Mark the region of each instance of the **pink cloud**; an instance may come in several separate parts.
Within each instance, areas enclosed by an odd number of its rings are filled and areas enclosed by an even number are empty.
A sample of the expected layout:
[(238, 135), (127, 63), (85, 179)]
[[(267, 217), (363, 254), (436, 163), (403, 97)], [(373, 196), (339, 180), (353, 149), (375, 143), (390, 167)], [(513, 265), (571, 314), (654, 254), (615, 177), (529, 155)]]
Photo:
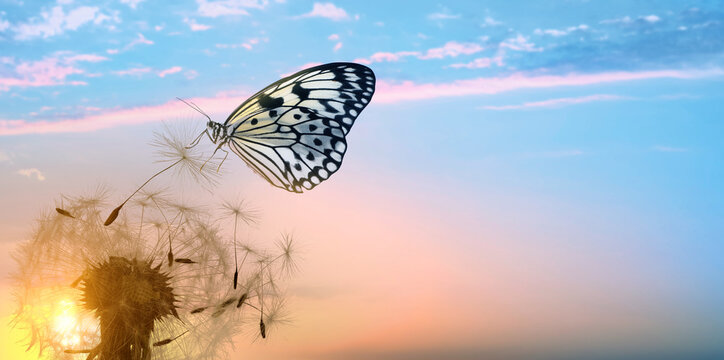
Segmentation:
[(65, 61), (72, 63), (75, 62), (92, 62), (92, 63), (104, 61), (108, 60), (108, 58), (106, 57), (93, 54), (79, 54), (77, 55), (73, 55), (65, 58)]
[(199, 15), (207, 17), (214, 17), (236, 15), (250, 15), (244, 8), (250, 8), (263, 9), (268, 4), (268, 0), (218, 0), (214, 1), (208, 0), (197, 0), (198, 6), (199, 4), (198, 11)]
[(484, 50), (484, 48), (478, 44), (474, 43), (460, 43), (453, 41), (449, 41), (444, 46), (437, 48), (429, 49), (425, 54), (418, 57), (423, 60), (428, 59), (441, 59), (445, 57), (456, 57), (460, 55), (470, 55)]
[[(530, 75), (519, 73), (503, 77), (465, 79), (444, 83), (416, 83), (411, 81), (397, 82), (379, 80), (373, 102), (377, 104), (385, 104), (409, 101), (417, 101), (437, 98), (494, 94), (521, 89), (537, 89), (567, 86), (581, 86), (628, 81), (669, 78), (678, 79), (689, 79), (720, 76), (724, 75), (724, 71), (720, 69), (695, 71), (669, 70), (632, 72), (613, 72), (592, 74), (544, 75)], [(57, 121), (29, 121), (17, 119), (0, 119), (0, 135), (13, 135), (37, 133), (80, 132), (93, 131), (118, 126), (155, 122), (175, 117), (187, 106), (175, 100), (160, 105), (146, 106), (128, 109), (108, 110), (95, 115)], [(190, 99), (209, 113), (226, 113), (238, 105), (245, 97), (238, 95), (220, 94), (215, 97)], [(308, 63), (300, 68), (306, 68), (319, 63)]]
[(627, 97), (603, 94), (598, 94), (596, 95), (592, 95), (580, 97), (551, 99), (534, 102), (527, 102), (522, 104), (516, 105), (490, 106), (484, 106), (481, 108), (488, 110), (511, 110), (527, 108), (537, 108), (554, 107), (600, 101), (621, 100), (628, 99)]
[(494, 64), (498, 66), (504, 66), (503, 60), (501, 55), (492, 58), (488, 57), (478, 58), (471, 61), (467, 63), (459, 63), (451, 64), (450, 67), (455, 68), (466, 68), (470, 69), (485, 68), (491, 67)]
[(182, 71), (182, 67), (178, 66), (173, 66), (173, 67), (163, 70), (158, 73), (158, 76), (163, 78), (164, 77), (171, 74), (177, 73)]
[(368, 58), (359, 58), (354, 60), (354, 62), (365, 64), (377, 63), (382, 62), (396, 62), (400, 60), (405, 57), (414, 56), (419, 56), (421, 53), (414, 51), (401, 51), (399, 52), (378, 52), (374, 54)]
[(544, 50), (539, 47), (535, 47), (535, 44), (529, 42), (527, 38), (519, 34), (517, 37), (508, 39), (500, 43), (500, 48), (507, 48), (511, 50), (517, 51), (534, 52), (539, 52)]
[[(91, 115), (78, 118), (55, 121), (35, 121), (29, 122), (25, 120), (0, 120), (0, 135), (38, 134), (43, 133), (67, 133), (95, 131), (112, 127), (156, 122), (175, 118), (188, 110), (188, 106), (175, 99), (160, 105), (144, 106), (127, 109), (113, 110), (107, 110), (95, 115)], [(213, 98), (194, 98), (189, 100), (193, 102), (209, 113), (221, 112), (227, 113), (236, 107), (244, 97), (230, 96), (221, 95)]]
[(686, 79), (719, 76), (724, 75), (724, 70), (717, 69), (700, 71), (665, 70), (655, 71), (625, 72), (612, 72), (592, 74), (544, 75), (529, 75), (522, 73), (517, 73), (503, 77), (481, 78), (461, 80), (444, 83), (416, 83), (411, 81), (397, 82), (391, 82), (383, 80), (378, 81), (376, 93), (373, 101), (377, 103), (391, 103), (448, 97), (494, 94), (521, 89), (549, 88), (565, 86), (581, 86), (615, 82), (665, 78)]
[(334, 46), (333, 51), (335, 51), (335, 52), (341, 49), (343, 45), (343, 43), (341, 42), (339, 42)]
[(460, 43), (451, 41), (438, 48), (432, 48), (423, 53), (416, 51), (382, 52), (378, 52), (367, 58), (358, 58), (353, 61), (365, 64), (384, 62), (396, 62), (406, 57), (415, 57), (422, 60), (437, 59), (441, 59), (447, 57), (456, 57), (460, 55), (469, 55), (485, 50), (481, 45), (474, 43)]
[[(57, 57), (50, 57), (42, 60), (27, 62), (22, 62), (15, 67), (15, 76), (11, 77), (0, 77), (0, 91), (6, 91), (13, 87), (29, 87), (52, 86), (66, 84), (66, 77), (70, 75), (83, 73), (84, 71), (73, 66), (70, 61), (65, 61)], [(82, 82), (70, 82), (71, 85), (82, 85)]]
[(114, 74), (121, 76), (136, 76), (151, 72), (152, 69), (149, 67), (144, 67), (142, 68), (133, 68), (125, 70), (115, 71), (114, 70)]
[(197, 23), (194, 19), (189, 19), (188, 18), (184, 19), (184, 21), (187, 25), (189, 25), (190, 29), (195, 32), (198, 31), (204, 31), (208, 30), (212, 28), (210, 25), (206, 25)]
[(330, 19), (334, 21), (339, 21), (349, 19), (349, 16), (345, 10), (336, 6), (332, 3), (321, 3), (315, 2), (312, 10), (308, 13), (302, 15), (299, 17), (321, 17)]

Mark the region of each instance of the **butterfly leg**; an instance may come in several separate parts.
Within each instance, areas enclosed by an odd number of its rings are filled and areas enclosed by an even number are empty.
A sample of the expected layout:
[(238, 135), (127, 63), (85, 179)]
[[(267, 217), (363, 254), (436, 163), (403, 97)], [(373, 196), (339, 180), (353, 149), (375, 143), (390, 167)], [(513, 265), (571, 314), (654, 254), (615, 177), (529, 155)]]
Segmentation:
[(217, 169), (217, 173), (219, 172), (221, 167), (223, 163), (227, 158), (229, 154), (229, 152), (223, 149), (219, 149), (224, 152), (225, 152), (225, 156), (222, 160)]
[(205, 133), (211, 140), (211, 137), (209, 133), (208, 134), (208, 129), (206, 130), (204, 130), (192, 143), (185, 147), (187, 149), (189, 149), (195, 147), (200, 141), (200, 140)]
[[(226, 142), (221, 142), (217, 147), (209, 158), (210, 159), (207, 159), (201, 167), (200, 170), (203, 170), (204, 166), (212, 159), (217, 151), (221, 149), (221, 145), (222, 147), (225, 143)], [(227, 154), (228, 157), (228, 152), (226, 152), (226, 151), (222, 149), (222, 151), (225, 151)], [(225, 156), (224, 161), (226, 158)]]

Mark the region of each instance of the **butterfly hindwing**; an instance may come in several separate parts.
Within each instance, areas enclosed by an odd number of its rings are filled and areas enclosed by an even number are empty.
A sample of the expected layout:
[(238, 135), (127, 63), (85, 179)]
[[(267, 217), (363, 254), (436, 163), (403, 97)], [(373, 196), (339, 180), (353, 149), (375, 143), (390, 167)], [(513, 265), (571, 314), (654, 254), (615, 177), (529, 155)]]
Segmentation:
[(270, 85), (241, 104), (226, 120), (232, 150), (258, 173), (275, 186), (294, 192), (300, 192), (311, 189), (331, 176), (341, 165), (347, 146), (345, 137), (359, 114), (371, 100), (375, 85), (375, 76), (367, 66), (351, 63), (331, 63), (303, 70)]

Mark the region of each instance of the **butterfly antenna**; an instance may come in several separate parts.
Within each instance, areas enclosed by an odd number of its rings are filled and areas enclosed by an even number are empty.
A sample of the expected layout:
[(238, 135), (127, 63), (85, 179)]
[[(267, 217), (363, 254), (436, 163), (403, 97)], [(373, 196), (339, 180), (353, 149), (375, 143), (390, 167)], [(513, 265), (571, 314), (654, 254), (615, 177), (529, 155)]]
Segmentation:
[(212, 121), (212, 120), (209, 115), (202, 110), (196, 104), (192, 102), (189, 102), (181, 98), (177, 97), (177, 99), (181, 101), (204, 116), (210, 121)]
[(175, 162), (152, 176), (147, 180), (129, 196), (117, 207), (113, 210), (104, 223), (104, 226), (107, 226), (113, 223), (118, 216), (120, 211), (125, 204), (139, 191), (153, 179), (157, 176), (164, 172), (168, 170), (179, 163), (185, 159), (181, 158)]

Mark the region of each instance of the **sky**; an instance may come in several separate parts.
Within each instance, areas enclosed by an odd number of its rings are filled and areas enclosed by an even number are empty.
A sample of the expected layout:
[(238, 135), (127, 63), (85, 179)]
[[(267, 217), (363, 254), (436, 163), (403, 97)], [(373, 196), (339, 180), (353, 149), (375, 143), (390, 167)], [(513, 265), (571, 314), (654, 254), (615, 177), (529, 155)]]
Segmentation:
[[(377, 76), (377, 91), (347, 137), (348, 149), (340, 171), (312, 191), (297, 195), (272, 187), (231, 154), (217, 189), (189, 191), (188, 197), (220, 200), (239, 193), (264, 212), (257, 236), (267, 238), (289, 228), (304, 246), (303, 270), (289, 285), (291, 324), (263, 343), (239, 336), (232, 359), (625, 359), (712, 359), (724, 357), (724, 167), (720, 164), (724, 154), (724, 3), (716, 1), (301, 1), (242, 0), (157, 2), (140, 0), (43, 2), (0, 0), (0, 250), (7, 254), (27, 237), (39, 212), (53, 207), (60, 194), (79, 194), (106, 183), (118, 200), (157, 168), (149, 141), (163, 126), (204, 126), (204, 119), (175, 98), (189, 98), (220, 122), (248, 96), (286, 74), (314, 65), (340, 60), (367, 64)], [(4, 323), (0, 358), (21, 358), (24, 350), (6, 324), (15, 308), (10, 295), (11, 281), (0, 279), (0, 317)], [(0, 266), (3, 275), (16, 270), (9, 256)]]

